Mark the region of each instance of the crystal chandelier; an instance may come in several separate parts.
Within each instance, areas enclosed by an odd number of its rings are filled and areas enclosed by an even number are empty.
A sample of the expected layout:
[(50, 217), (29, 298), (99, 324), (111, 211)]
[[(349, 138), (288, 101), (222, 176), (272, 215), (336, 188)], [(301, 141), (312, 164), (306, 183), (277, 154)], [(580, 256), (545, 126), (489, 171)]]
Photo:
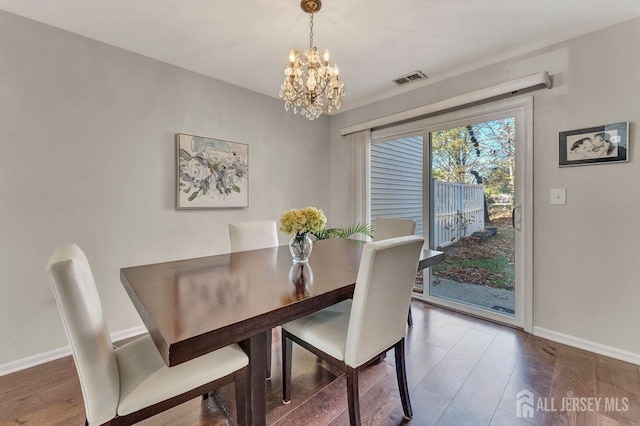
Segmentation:
[(341, 105), (341, 97), (345, 95), (344, 83), (338, 79), (339, 71), (337, 65), (331, 66), (329, 53), (326, 49), (321, 61), (317, 48), (313, 44), (313, 23), (314, 13), (318, 12), (322, 5), (321, 0), (301, 0), (301, 9), (310, 15), (310, 29), (309, 48), (301, 53), (296, 50), (291, 50), (289, 54), (289, 63), (284, 72), (285, 76), (279, 95), (284, 101), (286, 110), (293, 108), (294, 114), (301, 114), (310, 120), (317, 118), (323, 113), (328, 113), (335, 109), (339, 109)]

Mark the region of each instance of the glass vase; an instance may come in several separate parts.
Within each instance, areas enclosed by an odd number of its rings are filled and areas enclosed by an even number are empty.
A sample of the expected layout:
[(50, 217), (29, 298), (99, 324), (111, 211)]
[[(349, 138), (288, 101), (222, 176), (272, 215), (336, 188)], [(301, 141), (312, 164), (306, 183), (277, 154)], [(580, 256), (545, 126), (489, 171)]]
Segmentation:
[(308, 262), (313, 247), (313, 243), (307, 232), (302, 234), (297, 234), (290, 240), (289, 245), (291, 255), (295, 264), (303, 264)]
[(292, 300), (302, 300), (308, 298), (310, 295), (309, 290), (313, 282), (313, 275), (310, 264), (305, 263), (300, 264), (293, 264), (290, 269), (289, 276), (289, 281), (294, 285), (294, 290), (291, 294), (292, 296)]

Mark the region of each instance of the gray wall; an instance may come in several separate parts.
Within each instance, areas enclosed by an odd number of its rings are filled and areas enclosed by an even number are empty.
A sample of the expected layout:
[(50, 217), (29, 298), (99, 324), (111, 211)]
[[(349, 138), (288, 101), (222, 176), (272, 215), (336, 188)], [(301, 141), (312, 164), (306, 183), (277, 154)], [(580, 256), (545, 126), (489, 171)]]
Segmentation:
[[(331, 216), (335, 223), (347, 223), (353, 219), (353, 194), (349, 194), (349, 160), (346, 139), (339, 136), (339, 128), (413, 108), (540, 71), (549, 71), (554, 76), (554, 89), (536, 92), (534, 100), (534, 326), (639, 354), (640, 346), (637, 330), (640, 319), (640, 288), (637, 269), (640, 258), (640, 193), (637, 182), (640, 175), (640, 162), (634, 159), (639, 139), (635, 132), (640, 108), (640, 58), (637, 47), (640, 42), (640, 19), (636, 19), (514, 59), (450, 78), (411, 92), (331, 117)], [(564, 168), (557, 167), (557, 140), (559, 131), (583, 128), (623, 121), (631, 121), (631, 163)], [(549, 189), (567, 187), (567, 205), (561, 207), (549, 205)]]
[[(124, 266), (229, 252), (227, 223), (237, 221), (278, 218), (285, 209), (314, 205), (329, 211), (328, 120), (324, 118), (313, 121), (285, 112), (280, 101), (82, 37), (0, 11), (0, 272), (0, 311), (0, 365), (68, 345), (44, 267), (55, 247), (72, 241), (82, 246), (91, 262), (111, 332), (123, 331), (142, 324), (119, 280), (119, 269)], [(175, 211), (175, 135), (177, 131), (249, 144), (250, 168), (250, 205), (249, 209)]]

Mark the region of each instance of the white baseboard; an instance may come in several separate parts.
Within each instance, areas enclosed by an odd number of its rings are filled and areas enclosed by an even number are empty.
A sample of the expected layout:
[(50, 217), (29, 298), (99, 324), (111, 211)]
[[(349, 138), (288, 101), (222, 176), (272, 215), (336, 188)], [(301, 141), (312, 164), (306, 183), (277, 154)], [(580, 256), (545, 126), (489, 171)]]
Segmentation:
[(635, 353), (583, 339), (544, 328), (533, 326), (533, 334), (536, 336), (574, 347), (595, 353), (620, 360), (638, 365), (640, 365), (640, 354)]
[(2, 376), (42, 364), (65, 357), (71, 354), (71, 348), (68, 346), (45, 352), (0, 365), (0, 376)]
[[(0, 376), (6, 375), (32, 367), (62, 358), (72, 354), (70, 346), (66, 346), (61, 348), (56, 349), (38, 354), (0, 365)], [(140, 335), (148, 332), (144, 326), (139, 326), (117, 332), (111, 334), (111, 341), (116, 342)]]
[(111, 334), (111, 338), (112, 342), (117, 342), (134, 337), (147, 333), (147, 328), (143, 326), (135, 327), (117, 332)]

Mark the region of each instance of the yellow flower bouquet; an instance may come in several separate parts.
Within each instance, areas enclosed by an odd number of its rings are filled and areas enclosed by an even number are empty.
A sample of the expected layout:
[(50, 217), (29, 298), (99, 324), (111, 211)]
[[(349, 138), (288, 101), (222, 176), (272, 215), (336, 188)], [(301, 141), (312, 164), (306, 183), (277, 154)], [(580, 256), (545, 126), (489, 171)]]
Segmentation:
[(327, 220), (325, 215), (322, 210), (314, 207), (308, 207), (300, 209), (290, 209), (283, 214), (281, 218), (281, 226), (280, 230), (288, 234), (304, 235), (309, 232), (314, 233), (322, 231), (325, 227)]
[(326, 224), (327, 219), (322, 210), (314, 207), (307, 207), (300, 209), (292, 209), (285, 212), (281, 218), (281, 225), (280, 230), (288, 234), (295, 234), (289, 244), (290, 250), (294, 263), (299, 264), (307, 263), (314, 244), (308, 234), (311, 233), (318, 233), (324, 229)]

